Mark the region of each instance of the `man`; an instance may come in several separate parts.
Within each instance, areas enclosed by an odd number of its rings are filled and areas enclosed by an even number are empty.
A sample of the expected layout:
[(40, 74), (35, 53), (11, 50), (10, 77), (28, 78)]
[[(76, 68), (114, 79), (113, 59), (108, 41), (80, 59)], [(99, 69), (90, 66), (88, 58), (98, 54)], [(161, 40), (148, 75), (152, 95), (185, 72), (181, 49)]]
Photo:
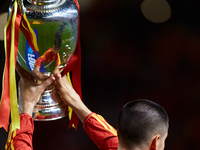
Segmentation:
[(135, 101), (132, 101), (126, 104), (125, 104), (120, 113), (119, 117), (118, 126), (119, 126), (118, 133), (118, 137), (120, 142), (119, 144), (119, 148), (126, 149), (131, 149), (152, 150), (163, 150), (165, 146), (165, 140), (167, 136), (168, 130), (168, 124), (169, 122), (167, 114), (163, 108), (157, 104), (153, 102), (146, 100), (139, 100)]
[[(59, 90), (61, 99), (69, 106), (73, 109), (83, 123), (83, 126), (85, 130), (90, 137), (100, 149), (112, 150), (116, 149), (121, 150), (164, 150), (165, 140), (167, 136), (168, 128), (168, 118), (167, 114), (163, 108), (157, 104), (153, 102), (146, 100), (142, 100), (132, 101), (124, 105), (120, 113), (119, 118), (118, 125), (119, 127), (118, 132), (104, 120), (101, 116), (94, 113), (89, 110), (81, 100), (79, 96), (71, 86), (65, 77), (61, 77), (59, 73), (55, 75), (55, 78), (52, 76), (44, 82), (39, 91), (35, 84), (28, 83), (27, 76), (21, 75), (22, 79), (27, 82), (22, 82), (21, 87), (23, 91), (21, 91), (22, 97), (20, 98), (23, 103), (23, 112), (20, 116), (21, 122), (21, 128), (16, 132), (16, 136), (11, 140), (14, 141), (9, 143), (6, 145), (11, 145), (10, 143), (13, 143), (13, 146), (19, 149), (21, 148), (20, 145), (26, 147), (27, 150), (32, 149), (33, 122), (31, 117), (33, 105), (38, 101), (39, 97), (37, 96), (31, 97), (31, 101), (29, 98), (33, 92), (38, 93), (35, 95), (40, 95), (45, 86), (50, 84), (54, 79), (57, 89)], [(28, 124), (25, 127), (24, 124)]]
[[(169, 122), (168, 116), (164, 109), (159, 105), (155, 103), (148, 100), (140, 100), (132, 101), (124, 105), (120, 113), (118, 123), (118, 134), (115, 129), (111, 126), (100, 116), (92, 112), (85, 105), (81, 100), (79, 96), (73, 89), (70, 85), (65, 77), (61, 77), (61, 75), (57, 73), (55, 81), (61, 97), (64, 102), (73, 109), (82, 122), (83, 122), (83, 126), (85, 130), (90, 137), (99, 148), (100, 149), (113, 150), (111, 149), (126, 150), (164, 150), (165, 144), (165, 140), (167, 136), (168, 132)], [(119, 135), (117, 139), (117, 134)]]

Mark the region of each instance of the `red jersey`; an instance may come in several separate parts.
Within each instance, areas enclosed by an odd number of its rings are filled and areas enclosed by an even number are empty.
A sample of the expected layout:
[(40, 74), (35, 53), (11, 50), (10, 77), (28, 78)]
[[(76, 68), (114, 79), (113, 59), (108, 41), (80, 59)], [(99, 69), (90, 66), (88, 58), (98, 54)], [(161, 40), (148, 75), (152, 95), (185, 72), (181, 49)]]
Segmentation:
[(33, 120), (31, 116), (29, 114), (23, 113), (21, 114), (20, 115), (20, 130), (17, 129), (12, 132), (11, 134), (9, 131), (9, 134), (7, 142), (5, 148), (5, 150), (33, 150), (32, 141), (34, 126)]
[(116, 129), (115, 129), (110, 125), (107, 122), (103, 117), (94, 113), (92, 113), (86, 117), (83, 123), (83, 127), (86, 132), (93, 141), (98, 147), (101, 150), (117, 150), (119, 141), (118, 140), (117, 133)]
[(59, 53), (57, 53), (55, 54), (52, 50), (52, 48), (49, 48), (45, 53), (36, 60), (35, 65), (36, 66), (41, 67), (41, 64), (44, 60), (44, 62), (49, 63), (54, 60), (55, 60), (56, 64), (56, 66), (60, 65), (61, 64), (60, 59)]
[[(86, 118), (83, 123), (83, 127), (89, 136), (94, 142), (98, 147), (101, 150), (117, 150), (118, 146), (118, 141), (117, 132), (113, 127), (109, 125), (103, 117), (94, 113), (90, 113)], [(31, 116), (29, 114), (23, 113), (24, 114), (20, 114), (20, 130), (16, 130), (11, 134), (10, 132), (9, 135), (8, 140), (5, 147), (5, 150), (33, 150), (32, 141), (34, 126), (33, 120)]]

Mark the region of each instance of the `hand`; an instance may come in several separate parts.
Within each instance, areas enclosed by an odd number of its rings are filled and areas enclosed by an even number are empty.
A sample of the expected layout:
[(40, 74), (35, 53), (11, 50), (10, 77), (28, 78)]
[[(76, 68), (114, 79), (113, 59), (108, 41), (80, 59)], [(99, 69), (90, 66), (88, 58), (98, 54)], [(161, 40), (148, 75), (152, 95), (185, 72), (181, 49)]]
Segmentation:
[[(38, 80), (38, 84), (39, 84), (43, 81), (48, 78), (48, 76), (43, 74), (43, 73), (40, 72), (40, 67), (36, 66), (34, 70), (32, 71), (31, 72), (31, 76), (32, 76), (36, 79)], [(41, 82), (40, 83), (40, 81), (41, 81)]]
[(52, 75), (41, 84), (39, 85), (36, 83), (35, 83), (33, 79), (29, 76), (28, 75), (24, 69), (17, 63), (16, 67), (17, 71), (19, 74), (21, 78), (19, 82), (19, 88), (18, 92), (19, 96), (19, 104), (20, 112), (23, 113), (27, 113), (31, 115), (32, 117), (32, 113), (34, 105), (38, 102), (41, 95), (47, 86), (51, 84), (55, 79), (56, 78)]
[(58, 72), (55, 76), (56, 80), (55, 81), (55, 86), (58, 90), (60, 94), (60, 96), (64, 102), (66, 104), (71, 107), (73, 107), (73, 103), (77, 101), (80, 102), (81, 100), (79, 96), (76, 92), (72, 87), (68, 81), (66, 76), (61, 77), (61, 74), (59, 73)]
[(55, 85), (58, 90), (59, 90), (61, 99), (65, 102), (64, 103), (71, 107), (75, 112), (82, 122), (84, 121), (84, 120), (91, 112), (85, 105), (82, 101), (80, 97), (73, 88), (68, 81), (66, 77), (66, 76), (61, 77), (61, 74), (59, 73), (58, 72), (55, 76), (56, 80), (55, 81)]

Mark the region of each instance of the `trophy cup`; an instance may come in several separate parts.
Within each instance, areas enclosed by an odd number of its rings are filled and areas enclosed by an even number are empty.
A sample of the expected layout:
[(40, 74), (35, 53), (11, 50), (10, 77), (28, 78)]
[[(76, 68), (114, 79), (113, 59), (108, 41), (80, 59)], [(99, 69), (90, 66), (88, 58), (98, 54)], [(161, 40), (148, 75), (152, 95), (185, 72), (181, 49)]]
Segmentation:
[[(49, 76), (53, 73), (60, 72), (60, 74), (68, 64), (71, 58), (76, 47), (78, 36), (79, 15), (78, 10), (76, 3), (72, 0), (21, 0), (21, 10), (24, 15), (25, 13), (30, 26), (33, 30), (36, 36), (37, 41), (38, 50), (34, 50), (29, 43), (24, 35), (20, 29), (19, 34), (19, 43), (18, 48), (17, 61), (22, 68), (31, 76), (35, 79), (35, 81), (39, 84)], [(67, 106), (62, 102), (57, 99), (51, 94), (54, 89), (54, 85), (49, 85), (46, 89), (41, 96), (39, 102), (35, 105), (32, 116), (32, 119), (41, 121), (54, 120), (64, 117), (67, 113)]]

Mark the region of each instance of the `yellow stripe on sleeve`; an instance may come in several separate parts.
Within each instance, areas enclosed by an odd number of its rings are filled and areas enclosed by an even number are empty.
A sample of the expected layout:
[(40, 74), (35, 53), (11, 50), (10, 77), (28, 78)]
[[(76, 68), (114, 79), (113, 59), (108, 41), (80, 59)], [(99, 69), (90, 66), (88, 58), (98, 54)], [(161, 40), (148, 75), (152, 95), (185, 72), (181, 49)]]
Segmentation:
[(96, 114), (92, 114), (92, 115), (104, 128), (112, 133), (113, 133), (114, 136), (117, 136), (117, 132), (116, 129), (115, 129), (105, 121), (105, 119), (101, 116)]

